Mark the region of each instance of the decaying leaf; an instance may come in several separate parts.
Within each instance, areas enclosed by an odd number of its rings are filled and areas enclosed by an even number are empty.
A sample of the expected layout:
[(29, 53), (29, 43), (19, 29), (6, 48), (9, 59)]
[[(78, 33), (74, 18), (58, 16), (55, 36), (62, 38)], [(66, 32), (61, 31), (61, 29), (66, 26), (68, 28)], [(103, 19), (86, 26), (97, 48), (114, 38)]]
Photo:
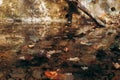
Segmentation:
[(113, 65), (116, 69), (120, 69), (120, 64), (118, 63), (113, 63)]
[(55, 79), (58, 75), (59, 74), (55, 71), (46, 71), (45, 73), (46, 77), (50, 78), (51, 79)]

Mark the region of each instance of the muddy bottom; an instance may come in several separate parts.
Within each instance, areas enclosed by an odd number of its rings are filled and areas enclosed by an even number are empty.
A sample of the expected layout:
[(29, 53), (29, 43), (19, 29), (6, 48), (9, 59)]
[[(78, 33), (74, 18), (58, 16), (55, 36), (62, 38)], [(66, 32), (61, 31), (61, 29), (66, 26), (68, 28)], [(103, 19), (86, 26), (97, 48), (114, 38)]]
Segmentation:
[(0, 27), (0, 80), (119, 80), (120, 78), (120, 30), (119, 26), (114, 27), (96, 28), (93, 22), (82, 22), (81, 24), (75, 23), (76, 24), (73, 23), (71, 27), (63, 23), (40, 24), (20, 24), (16, 23), (12, 24), (1, 24)]

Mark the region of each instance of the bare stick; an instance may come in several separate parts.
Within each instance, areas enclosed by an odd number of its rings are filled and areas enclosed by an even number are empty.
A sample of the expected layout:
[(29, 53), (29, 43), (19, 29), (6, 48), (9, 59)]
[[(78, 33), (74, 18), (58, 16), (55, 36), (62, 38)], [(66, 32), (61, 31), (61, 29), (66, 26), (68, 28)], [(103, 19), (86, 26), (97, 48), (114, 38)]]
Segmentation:
[[(79, 1), (77, 1), (78, 5), (76, 5), (77, 7), (87, 15), (99, 26), (104, 27), (105, 25), (106, 24), (102, 22), (98, 17), (94, 17), (89, 10), (82, 5)], [(75, 5), (74, 3), (73, 5)]]

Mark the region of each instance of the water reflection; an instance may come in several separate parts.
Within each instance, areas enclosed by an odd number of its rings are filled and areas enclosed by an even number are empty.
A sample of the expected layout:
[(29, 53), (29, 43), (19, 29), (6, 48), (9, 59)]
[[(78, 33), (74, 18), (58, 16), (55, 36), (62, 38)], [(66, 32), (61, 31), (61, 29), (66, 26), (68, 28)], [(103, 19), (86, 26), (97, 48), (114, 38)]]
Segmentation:
[(11, 47), (13, 48), (20, 45), (25, 44), (32, 42), (35, 43), (40, 40), (44, 39), (47, 35), (56, 35), (58, 33), (61, 26), (65, 26), (64, 25), (63, 23), (52, 23), (47, 25), (45, 24), (20, 24), (15, 23), (11, 24), (0, 24), (0, 47), (3, 46), (7, 47)]

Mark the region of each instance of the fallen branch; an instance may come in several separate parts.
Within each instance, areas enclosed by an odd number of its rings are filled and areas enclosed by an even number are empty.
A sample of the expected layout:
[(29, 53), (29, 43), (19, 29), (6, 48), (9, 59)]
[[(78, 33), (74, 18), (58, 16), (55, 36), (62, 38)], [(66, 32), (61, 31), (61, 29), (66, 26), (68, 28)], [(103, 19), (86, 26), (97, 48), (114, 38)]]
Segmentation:
[(74, 5), (83, 12), (91, 18), (97, 25), (97, 26), (101, 27), (105, 27), (105, 23), (100, 20), (97, 16), (93, 16), (89, 10), (85, 7), (83, 7), (85, 6), (80, 3), (82, 2), (76, 1), (78, 5), (75, 5), (73, 2), (73, 6)]

